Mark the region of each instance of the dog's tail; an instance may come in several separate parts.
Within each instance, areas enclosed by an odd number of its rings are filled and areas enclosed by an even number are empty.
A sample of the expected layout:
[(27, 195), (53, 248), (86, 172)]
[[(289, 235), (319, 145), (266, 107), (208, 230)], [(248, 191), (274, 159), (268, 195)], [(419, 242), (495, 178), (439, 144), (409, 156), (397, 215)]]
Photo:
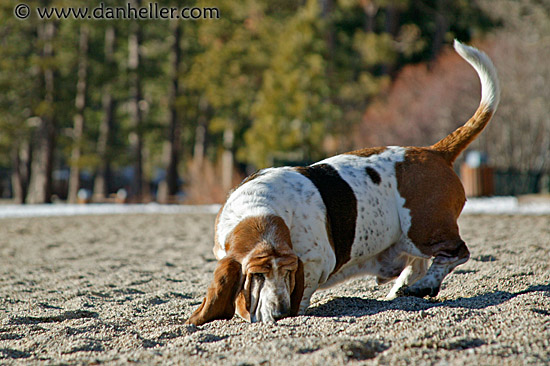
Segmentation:
[(451, 165), (459, 155), (480, 133), (488, 123), (496, 110), (499, 102), (500, 92), (499, 83), (496, 70), (489, 57), (484, 53), (472, 47), (464, 45), (455, 39), (454, 46), (457, 53), (469, 63), (476, 70), (481, 82), (482, 97), (478, 108), (473, 116), (462, 126), (432, 146), (433, 149), (439, 152)]

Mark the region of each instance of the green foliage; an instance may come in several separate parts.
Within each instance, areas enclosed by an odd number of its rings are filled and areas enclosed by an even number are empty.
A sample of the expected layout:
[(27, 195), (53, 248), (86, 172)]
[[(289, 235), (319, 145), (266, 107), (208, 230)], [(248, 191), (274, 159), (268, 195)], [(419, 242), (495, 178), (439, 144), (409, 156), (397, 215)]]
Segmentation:
[(37, 45), (33, 35), (35, 25), (31, 22), (21, 22), (12, 16), (13, 8), (8, 4), (3, 3), (0, 7), (3, 23), (0, 31), (0, 164), (7, 165), (12, 148), (18, 145), (19, 141), (29, 134), (32, 129), (32, 124), (27, 121), (33, 115), (36, 108), (45, 109), (49, 107), (36, 102), (39, 98), (36, 80), (38, 73), (39, 65), (34, 55), (34, 49)]
[(319, 15), (317, 3), (310, 1), (307, 6), (299, 10), (297, 14), (280, 28), (275, 39), (272, 61), (263, 75), (263, 81), (255, 102), (253, 110), (254, 122), (246, 134), (246, 143), (239, 155), (260, 168), (273, 163), (273, 157), (283, 158), (289, 155), (300, 160), (316, 158), (322, 155), (321, 145), (327, 123), (340, 117), (337, 108), (331, 101), (330, 88), (326, 75), (327, 63), (323, 56), (325, 45), (320, 35), (323, 29), (317, 20)]
[[(217, 6), (222, 17), (214, 20), (181, 21), (182, 36), (181, 47), (182, 60), (179, 71), (180, 90), (176, 104), (182, 124), (183, 154), (190, 158), (196, 125), (200, 119), (207, 119), (210, 136), (208, 155), (215, 158), (223, 146), (223, 131), (232, 130), (236, 136), (232, 146), (224, 146), (237, 153), (237, 162), (263, 167), (282, 161), (313, 161), (333, 152), (326, 149), (327, 137), (338, 140), (337, 149), (347, 148), (347, 138), (371, 99), (387, 88), (396, 72), (404, 64), (432, 58), (437, 51), (436, 33), (442, 32), (444, 42), (458, 35), (462, 40), (490, 25), (473, 0), (433, 0), (417, 2), (408, 0), (311, 0), (300, 2), (289, 0), (220, 0), (215, 3), (200, 0), (184, 6)], [(67, 166), (70, 153), (77, 75), (79, 29), (84, 20), (57, 20), (53, 58), (40, 57), (42, 47), (36, 34), (41, 22), (33, 16), (23, 22), (13, 16), (13, 2), (0, 4), (0, 166), (9, 167), (10, 154), (17, 149), (20, 142), (31, 139), (37, 116), (54, 113), (57, 133), (57, 167)], [(115, 168), (132, 164), (128, 137), (133, 132), (128, 113), (128, 34), (132, 20), (87, 21), (90, 28), (88, 87), (85, 136), (82, 145), (83, 153), (79, 166), (93, 170), (99, 163), (96, 148), (102, 114), (103, 86), (109, 81), (116, 102), (114, 136), (109, 159)], [(171, 67), (169, 56), (172, 39), (168, 20), (140, 21), (143, 36), (139, 74), (143, 88), (143, 131), (149, 176), (163, 163), (161, 157), (168, 126)], [(55, 71), (55, 103), (46, 103), (41, 93), (40, 70), (48, 67)], [(105, 29), (114, 25), (117, 34), (114, 61), (108, 65), (104, 59)], [(50, 6), (93, 6), (83, 1), (73, 2), (51, 1)], [(26, 3), (33, 9), (44, 3), (32, 0)], [(118, 6), (115, 1), (105, 1), (106, 6)]]

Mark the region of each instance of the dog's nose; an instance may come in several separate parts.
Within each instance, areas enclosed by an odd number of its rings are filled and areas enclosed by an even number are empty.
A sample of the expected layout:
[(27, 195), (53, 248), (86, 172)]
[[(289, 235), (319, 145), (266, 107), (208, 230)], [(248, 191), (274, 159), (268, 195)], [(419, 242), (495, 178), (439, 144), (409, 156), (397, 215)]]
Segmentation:
[(272, 314), (272, 315), (275, 320), (279, 320), (289, 315), (289, 310), (288, 306), (284, 305), (281, 305), (276, 308), (276, 309)]
[(274, 313), (273, 316), (274, 320), (277, 321), (281, 319), (286, 317), (289, 314), (287, 313), (282, 313), (276, 312), (278, 313)]

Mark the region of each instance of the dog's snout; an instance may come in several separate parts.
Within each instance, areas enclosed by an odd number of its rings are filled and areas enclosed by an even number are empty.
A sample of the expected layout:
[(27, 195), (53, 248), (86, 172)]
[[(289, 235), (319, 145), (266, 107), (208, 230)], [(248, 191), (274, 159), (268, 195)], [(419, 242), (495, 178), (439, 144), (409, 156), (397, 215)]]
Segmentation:
[(281, 319), (282, 319), (288, 315), (288, 314), (284, 313), (286, 314), (278, 313), (274, 313), (273, 316), (274, 320), (277, 321)]
[(285, 304), (279, 304), (279, 306), (277, 306), (272, 315), (275, 320), (279, 320), (289, 315), (290, 309), (288, 308), (290, 307)]

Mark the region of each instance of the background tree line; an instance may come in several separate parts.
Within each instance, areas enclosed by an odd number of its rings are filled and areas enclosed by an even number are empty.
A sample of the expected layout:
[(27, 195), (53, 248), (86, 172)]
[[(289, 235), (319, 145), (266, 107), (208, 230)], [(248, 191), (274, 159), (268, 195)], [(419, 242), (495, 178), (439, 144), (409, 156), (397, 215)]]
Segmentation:
[[(454, 113), (435, 117), (429, 114), (413, 119), (399, 113), (377, 119), (369, 117), (372, 108), (383, 105), (389, 111), (408, 107), (390, 100), (406, 101), (406, 91), (395, 93), (404, 66), (426, 64), (437, 70), (438, 57), (453, 37), (466, 41), (491, 31), (494, 36), (484, 38), (495, 54), (505, 39), (502, 28), (517, 35), (516, 52), (520, 52), (521, 33), (512, 31), (503, 12), (489, 18), (488, 0), (306, 0), (302, 1), (220, 0), (214, 4), (206, 1), (187, 2), (185, 6), (218, 7), (221, 19), (191, 21), (165, 20), (134, 21), (128, 20), (91, 21), (73, 20), (40, 21), (33, 16), (23, 22), (13, 16), (14, 1), (0, 4), (0, 181), (18, 202), (51, 202), (54, 194), (73, 202), (81, 186), (93, 191), (95, 201), (103, 201), (120, 188), (125, 188), (132, 201), (173, 201), (182, 189), (188, 202), (213, 202), (222, 200), (228, 189), (252, 169), (275, 165), (312, 162), (330, 154), (369, 144), (376, 135), (389, 137), (379, 144), (407, 143), (408, 133), (402, 141), (396, 140), (404, 131), (426, 126), (412, 143), (430, 144), (453, 128)], [(29, 1), (31, 9), (41, 6), (96, 6), (87, 2)], [(548, 118), (532, 115), (523, 119), (548, 135)], [(481, 149), (499, 149), (500, 140), (488, 136)], [(520, 6), (548, 10), (543, 2), (523, 0)], [(412, 89), (420, 95), (432, 89), (433, 82)], [(538, 168), (548, 170), (548, 155), (540, 155)], [(517, 10), (516, 26), (526, 30), (521, 9)], [(443, 96), (433, 102), (423, 102), (435, 113)], [(502, 162), (522, 168), (524, 158)], [(466, 108), (476, 109), (475, 91)], [(540, 150), (548, 143), (548, 137), (540, 137)], [(461, 81), (446, 88), (464, 88)], [(540, 27), (546, 26), (544, 15), (539, 16)], [(514, 108), (508, 108), (507, 117), (514, 118)], [(183, 7), (159, 0), (159, 5)], [(543, 28), (536, 28), (547, 45)], [(137, 0), (132, 2), (135, 7), (148, 5)], [(118, 6), (114, 1), (106, 1), (105, 6)], [(443, 100), (443, 109), (450, 104)]]

